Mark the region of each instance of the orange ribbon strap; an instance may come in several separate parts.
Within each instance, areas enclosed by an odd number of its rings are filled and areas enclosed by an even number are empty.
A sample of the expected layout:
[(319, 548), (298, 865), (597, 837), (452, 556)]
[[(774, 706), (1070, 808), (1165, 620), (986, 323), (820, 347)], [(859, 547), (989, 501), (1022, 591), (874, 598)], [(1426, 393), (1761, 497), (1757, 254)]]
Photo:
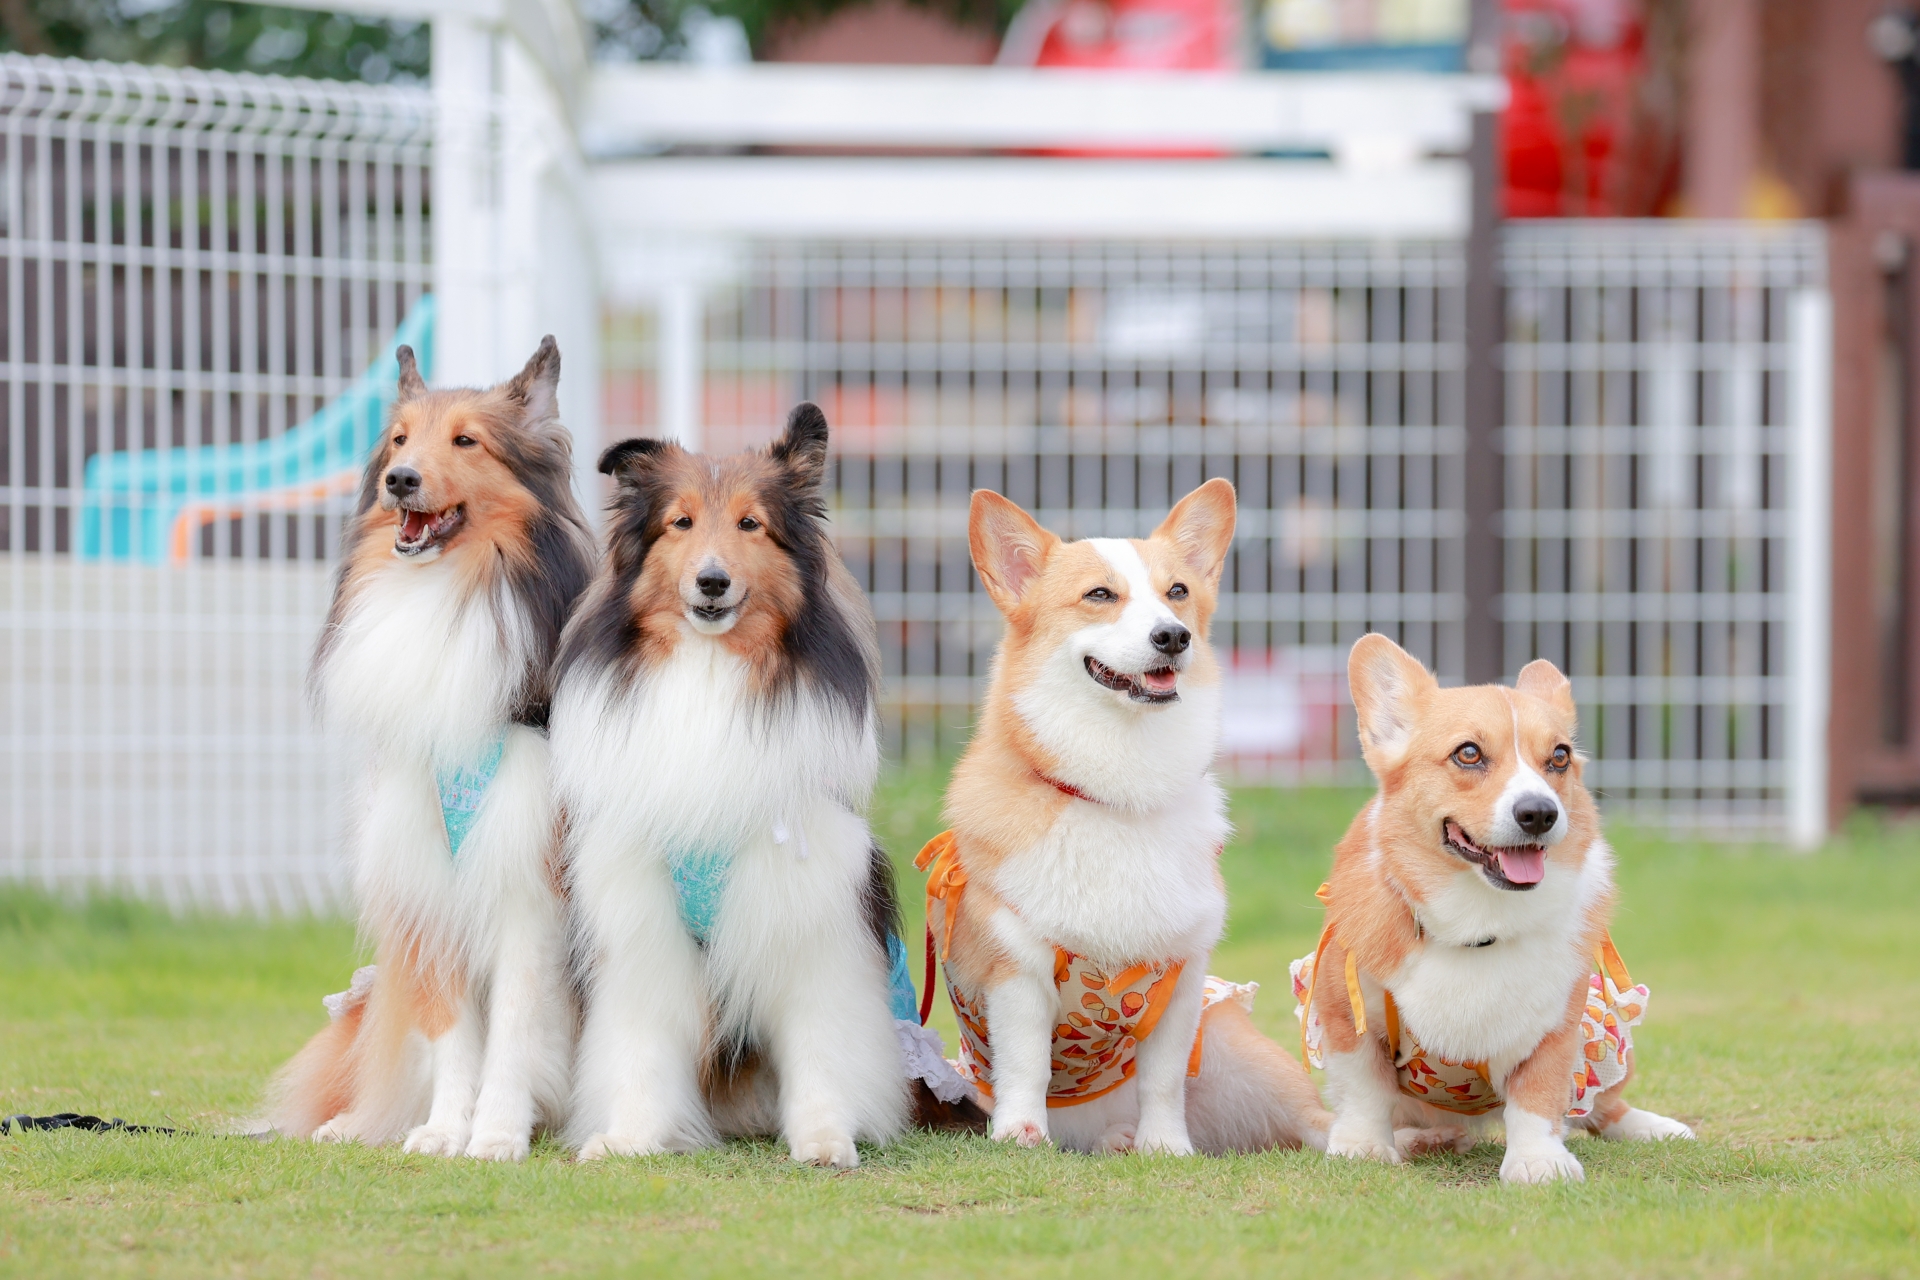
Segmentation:
[(944, 961), (948, 959), (957, 903), (967, 881), (966, 871), (956, 857), (956, 841), (952, 831), (946, 831), (936, 836), (925, 845), (915, 859), (915, 868), (928, 871), (927, 894), (929, 908), (927, 917), (931, 920), (931, 905), (936, 899), (943, 903), (942, 935), (939, 948), (939, 959)]

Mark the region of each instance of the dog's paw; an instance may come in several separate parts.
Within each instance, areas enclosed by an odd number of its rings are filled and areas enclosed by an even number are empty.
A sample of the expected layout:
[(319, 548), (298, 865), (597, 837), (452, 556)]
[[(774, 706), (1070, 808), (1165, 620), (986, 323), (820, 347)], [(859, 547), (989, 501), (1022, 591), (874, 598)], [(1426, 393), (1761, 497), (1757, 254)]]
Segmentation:
[(1600, 1131), (1600, 1137), (1610, 1141), (1694, 1140), (1696, 1136), (1693, 1130), (1682, 1122), (1644, 1110), (1630, 1108), (1620, 1118)]
[(1356, 1128), (1344, 1128), (1337, 1122), (1329, 1132), (1326, 1150), (1328, 1157), (1374, 1160), (1390, 1164), (1398, 1164), (1403, 1159), (1395, 1144), (1395, 1135), (1390, 1131), (1375, 1132)]
[(528, 1135), (504, 1131), (475, 1133), (464, 1153), (471, 1158), (499, 1162), (518, 1162), (524, 1160), (529, 1153), (530, 1143)]
[(796, 1162), (825, 1168), (854, 1169), (860, 1164), (857, 1150), (852, 1138), (839, 1134), (822, 1134), (809, 1138), (793, 1140), (790, 1147), (791, 1158)]
[(991, 1140), (998, 1142), (1012, 1141), (1021, 1147), (1032, 1148), (1048, 1143), (1048, 1135), (1044, 1123), (1008, 1117), (996, 1120), (990, 1134)]
[(1584, 1170), (1577, 1158), (1560, 1143), (1533, 1145), (1522, 1149), (1510, 1146), (1502, 1162), (1500, 1175), (1503, 1182), (1515, 1184), (1541, 1184), (1560, 1180), (1584, 1181)]
[(1191, 1156), (1195, 1152), (1189, 1137), (1185, 1132), (1155, 1131), (1142, 1129), (1136, 1136), (1133, 1150), (1136, 1154), (1155, 1155)]
[(314, 1129), (310, 1139), (317, 1143), (339, 1143), (351, 1141), (352, 1137), (343, 1121), (343, 1117), (336, 1117)]
[(1133, 1150), (1135, 1143), (1135, 1128), (1128, 1124), (1116, 1124), (1104, 1131), (1099, 1141), (1098, 1152), (1104, 1154), (1123, 1154)]
[(1468, 1152), (1474, 1144), (1472, 1136), (1464, 1127), (1453, 1125), (1440, 1125), (1426, 1128), (1412, 1127), (1394, 1130), (1394, 1147), (1404, 1161), (1444, 1151)]
[(583, 1162), (600, 1160), (609, 1157), (629, 1157), (661, 1154), (667, 1149), (658, 1142), (621, 1135), (603, 1133), (592, 1137), (581, 1148), (576, 1159)]
[(468, 1137), (465, 1133), (436, 1127), (429, 1124), (416, 1127), (407, 1134), (403, 1149), (410, 1154), (421, 1154), (451, 1157), (464, 1154), (468, 1144)]

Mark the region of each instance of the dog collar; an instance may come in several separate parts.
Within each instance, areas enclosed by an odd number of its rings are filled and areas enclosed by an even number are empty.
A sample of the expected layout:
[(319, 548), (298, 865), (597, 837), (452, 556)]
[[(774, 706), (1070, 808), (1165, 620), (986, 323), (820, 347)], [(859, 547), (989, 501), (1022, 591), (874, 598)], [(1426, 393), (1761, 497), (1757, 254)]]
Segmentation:
[(1101, 804), (1108, 803), (1071, 785), (1036, 770), (1034, 775), (1057, 790), (1071, 797), (1092, 803)]

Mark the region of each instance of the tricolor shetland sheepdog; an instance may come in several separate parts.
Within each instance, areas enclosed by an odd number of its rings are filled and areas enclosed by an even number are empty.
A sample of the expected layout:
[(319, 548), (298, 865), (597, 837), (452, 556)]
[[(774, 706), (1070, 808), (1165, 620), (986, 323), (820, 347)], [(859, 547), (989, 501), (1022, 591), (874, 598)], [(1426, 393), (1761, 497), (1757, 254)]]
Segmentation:
[(1184, 498), (1149, 538), (1064, 542), (1002, 496), (974, 493), (969, 533), (976, 570), (1007, 623), (978, 727), (948, 787), (946, 815), (953, 828), (930, 843), (919, 861), (929, 869), (928, 916), (962, 1032), (961, 1069), (992, 1113), (992, 1138), (1075, 1149), (1189, 1154), (1306, 1145), (1324, 1149), (1329, 1120), (1302, 1065), (1255, 1029), (1248, 1016), (1254, 988), (1208, 977), (1207, 964), (1224, 925), (1227, 898), (1217, 859), (1229, 832), (1224, 794), (1210, 771), (1220, 738), (1221, 674), (1206, 638), (1237, 517), (1232, 486), (1215, 478)]
[(1692, 1138), (1687, 1125), (1628, 1105), (1622, 1096), (1633, 1070), (1631, 1028), (1645, 1012), (1648, 990), (1633, 983), (1607, 935), (1614, 899), (1612, 861), (1575, 747), (1576, 709), (1569, 681), (1545, 659), (1523, 667), (1515, 685), (1442, 689), (1424, 666), (1382, 634), (1359, 639), (1350, 655), (1349, 680), (1364, 755), (1381, 788), (1336, 849), (1320, 949), (1294, 966), (1306, 1051), (1324, 1063), (1335, 1113), (1328, 1154), (1396, 1161), (1413, 1150), (1450, 1143), (1395, 1133), (1395, 1119), (1470, 1146), (1461, 1116), (1504, 1121), (1503, 1180), (1528, 1183), (1584, 1177), (1581, 1165), (1562, 1140), (1569, 1122), (1610, 1139)]
[(877, 772), (877, 646), (866, 600), (827, 538), (822, 491), (829, 433), (822, 413), (809, 403), (793, 411), (783, 436), (766, 450), (715, 460), (654, 440), (629, 440), (607, 450), (599, 467), (617, 480), (601, 566), (561, 643), (552, 729), (557, 787), (564, 808), (576, 956), (587, 999), (568, 1137), (583, 1159), (689, 1149), (729, 1134), (781, 1133), (796, 1161), (852, 1168), (858, 1140), (885, 1141), (901, 1129), (909, 1110), (890, 982), (888, 936), (897, 930), (891, 871), (862, 818)]
[(276, 1081), (273, 1127), (284, 1134), (382, 1144), (404, 1138), (407, 1151), (506, 1160), (525, 1156), (536, 1123), (557, 1124), (565, 1101), (576, 1016), (567, 977), (564, 910), (557, 885), (557, 835), (544, 734), (550, 663), (570, 606), (591, 575), (592, 541), (571, 488), (570, 439), (556, 416), (560, 354), (549, 336), (518, 376), (489, 390), (428, 391), (407, 348), (401, 346), (398, 402), (365, 475), (330, 613), (314, 661), (310, 683), (323, 718), (363, 739), (372, 754), (353, 853), (353, 881), (362, 927), (376, 950), (377, 965), (356, 975), (353, 990), (328, 1001), (335, 1019), (292, 1060)]

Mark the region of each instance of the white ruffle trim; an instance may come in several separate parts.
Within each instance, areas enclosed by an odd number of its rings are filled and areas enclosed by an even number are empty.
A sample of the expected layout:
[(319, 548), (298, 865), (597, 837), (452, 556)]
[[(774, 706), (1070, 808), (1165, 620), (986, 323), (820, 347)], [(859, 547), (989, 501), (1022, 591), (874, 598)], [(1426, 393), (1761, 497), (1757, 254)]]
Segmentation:
[(952, 1104), (970, 1096), (971, 1090), (944, 1055), (944, 1044), (938, 1032), (912, 1021), (896, 1019), (895, 1025), (903, 1056), (906, 1076), (923, 1082), (939, 1101)]
[(336, 1021), (353, 1009), (364, 1003), (368, 997), (376, 975), (377, 966), (369, 965), (358, 969), (353, 973), (348, 991), (323, 996), (323, 1003), (331, 1019)]

